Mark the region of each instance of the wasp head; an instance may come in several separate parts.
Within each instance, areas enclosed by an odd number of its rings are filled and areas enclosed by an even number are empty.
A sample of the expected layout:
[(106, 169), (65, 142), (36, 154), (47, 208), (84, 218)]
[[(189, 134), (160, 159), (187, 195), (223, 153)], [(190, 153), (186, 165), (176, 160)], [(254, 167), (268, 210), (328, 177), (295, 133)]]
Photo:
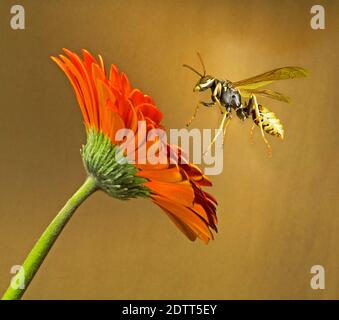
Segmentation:
[(212, 87), (214, 83), (215, 79), (214, 77), (207, 75), (203, 76), (202, 76), (195, 86), (193, 90), (195, 92), (199, 92), (204, 91)]
[(185, 67), (189, 69), (195, 73), (200, 76), (200, 80), (198, 82), (195, 86), (193, 90), (194, 91), (200, 91), (198, 92), (204, 91), (212, 87), (214, 83), (215, 79), (214, 77), (207, 75), (206, 74), (206, 69), (204, 63), (200, 54), (198, 52), (197, 54), (203, 68), (203, 74), (198, 71), (192, 67), (186, 64), (182, 65)]

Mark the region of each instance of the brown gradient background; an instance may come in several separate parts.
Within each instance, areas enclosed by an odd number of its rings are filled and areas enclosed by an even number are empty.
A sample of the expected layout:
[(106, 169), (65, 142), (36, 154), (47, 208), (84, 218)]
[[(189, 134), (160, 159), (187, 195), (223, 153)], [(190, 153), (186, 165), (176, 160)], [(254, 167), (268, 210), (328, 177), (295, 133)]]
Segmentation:
[[(147, 200), (119, 201), (98, 192), (81, 206), (63, 232), (25, 295), (25, 299), (162, 299), (173, 298), (264, 299), (312, 299), (339, 298), (338, 131), (338, 53), (339, 1), (131, 1), (20, 1), (26, 8), (26, 31), (14, 31), (9, 28), (10, 7), (18, 1), (1, 1), (0, 10), (1, 155), (0, 160), (0, 292), (8, 286), (10, 266), (21, 263), (41, 233), (67, 199), (85, 179), (79, 149), (86, 139), (81, 116), (70, 86), (62, 72), (50, 61), (49, 56), (58, 54), (63, 46), (78, 51), (83, 48), (102, 54), (107, 64), (114, 63), (127, 73), (132, 83), (153, 97), (164, 114), (164, 123), (169, 128), (181, 128), (190, 117), (196, 102), (203, 97), (191, 91), (198, 77), (181, 66), (184, 62), (199, 67), (195, 51), (201, 51), (210, 74), (236, 80), (257, 74), (279, 66), (294, 65), (307, 67), (312, 74), (306, 79), (283, 82), (272, 86), (294, 98), (291, 105), (265, 100), (260, 100), (279, 115), (286, 129), (286, 138), (283, 142), (268, 136), (273, 148), (273, 158), (268, 158), (258, 128), (255, 132), (255, 145), (249, 143), (250, 121), (243, 123), (236, 119), (231, 123), (225, 145), (223, 174), (211, 178), (215, 186), (210, 190), (219, 200), (219, 232), (208, 246), (200, 242), (191, 243), (176, 229), (160, 209)], [(326, 29), (315, 31), (310, 28), (310, 8), (315, 3), (324, 5), (326, 10)], [(315, 291), (310, 288), (310, 267), (317, 263), (326, 268), (326, 290)], [(221, 120), (218, 111), (205, 108), (194, 123), (197, 128), (216, 128)]]

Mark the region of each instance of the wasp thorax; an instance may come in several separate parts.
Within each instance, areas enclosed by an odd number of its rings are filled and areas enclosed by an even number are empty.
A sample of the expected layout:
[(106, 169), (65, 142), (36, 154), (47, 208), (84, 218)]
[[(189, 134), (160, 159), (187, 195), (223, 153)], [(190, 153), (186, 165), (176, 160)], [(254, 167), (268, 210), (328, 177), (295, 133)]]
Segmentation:
[(241, 106), (241, 97), (239, 91), (236, 89), (231, 87), (227, 87), (227, 89), (223, 91), (222, 98), (223, 102), (228, 106), (237, 108)]
[(194, 88), (193, 91), (203, 91), (208, 89), (212, 87), (214, 83), (215, 79), (214, 77), (207, 75), (200, 78), (200, 79)]

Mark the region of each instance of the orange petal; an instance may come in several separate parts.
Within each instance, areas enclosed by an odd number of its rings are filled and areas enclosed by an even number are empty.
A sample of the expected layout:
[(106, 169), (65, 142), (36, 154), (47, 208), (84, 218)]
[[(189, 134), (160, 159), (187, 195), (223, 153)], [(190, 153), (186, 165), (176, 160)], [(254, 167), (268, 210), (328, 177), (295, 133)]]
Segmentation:
[(168, 212), (170, 212), (178, 220), (183, 224), (187, 226), (201, 239), (206, 243), (211, 239), (213, 239), (213, 234), (212, 234), (204, 220), (201, 218), (190, 209), (172, 202), (169, 200), (161, 196), (154, 195), (152, 197), (155, 203)]
[(183, 180), (183, 178), (177, 166), (173, 166), (175, 167), (165, 169), (163, 170), (143, 170), (138, 172), (137, 175), (148, 179), (148, 180), (155, 181), (153, 180), (159, 181), (172, 183), (179, 182)]
[(175, 183), (171, 183), (155, 181), (147, 181), (144, 185), (150, 189), (154, 193), (163, 196), (169, 200), (188, 207), (193, 207), (194, 196), (194, 192), (192, 187), (190, 183), (186, 181), (187, 182)]
[(197, 236), (196, 232), (193, 231), (189, 226), (184, 223), (178, 218), (169, 211), (164, 207), (160, 205), (159, 205), (172, 221), (186, 236), (189, 240), (194, 241), (196, 240)]
[(70, 82), (73, 88), (83, 116), (84, 120), (85, 123), (87, 127), (90, 125), (90, 117), (86, 106), (85, 99), (81, 90), (79, 83), (74, 75), (66, 65), (59, 59), (55, 57), (51, 57), (52, 60), (63, 70)]

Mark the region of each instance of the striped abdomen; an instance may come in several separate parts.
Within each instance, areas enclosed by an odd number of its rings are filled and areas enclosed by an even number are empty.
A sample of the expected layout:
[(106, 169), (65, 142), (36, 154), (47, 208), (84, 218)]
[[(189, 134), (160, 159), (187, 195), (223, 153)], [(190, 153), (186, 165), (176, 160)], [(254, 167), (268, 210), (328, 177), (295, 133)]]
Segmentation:
[(260, 120), (262, 124), (263, 128), (264, 131), (269, 134), (280, 138), (283, 139), (284, 135), (284, 130), (282, 125), (280, 121), (274, 113), (272, 112), (267, 108), (260, 105), (259, 106), (259, 119), (257, 118), (255, 113), (253, 109), (252, 116), (254, 121), (256, 125), (258, 125)]

